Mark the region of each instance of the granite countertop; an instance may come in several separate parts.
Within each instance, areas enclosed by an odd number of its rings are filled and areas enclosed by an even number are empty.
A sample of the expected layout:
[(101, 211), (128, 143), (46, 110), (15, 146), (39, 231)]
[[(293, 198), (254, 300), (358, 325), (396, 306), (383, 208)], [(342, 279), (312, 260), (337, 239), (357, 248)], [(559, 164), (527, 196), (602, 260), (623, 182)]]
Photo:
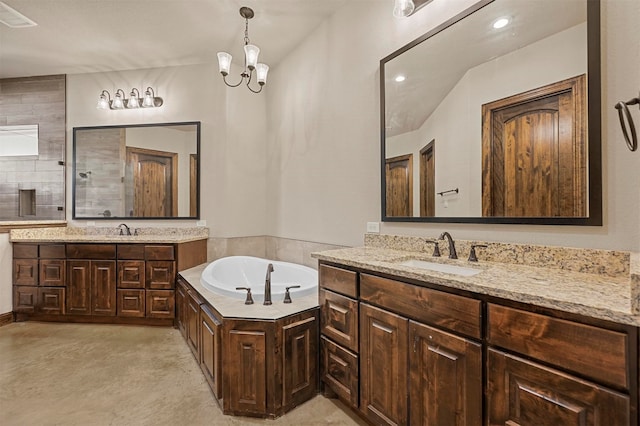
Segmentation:
[[(375, 247), (359, 247), (312, 253), (312, 257), (321, 260), (431, 283), (453, 288), (531, 304), (625, 324), (640, 326), (640, 315), (634, 313), (631, 304), (630, 280), (635, 277), (634, 272), (639, 270), (637, 263), (632, 261), (631, 276), (616, 277), (555, 269), (495, 262), (481, 261), (477, 263), (464, 260), (451, 260), (447, 258), (435, 258), (426, 253)], [(400, 265), (399, 263), (409, 259), (414, 259), (480, 269), (481, 273), (471, 276), (465, 276)]]
[(204, 264), (179, 272), (179, 273), (188, 283), (225, 318), (261, 319), (272, 320), (278, 319), (314, 308), (319, 306), (317, 293), (313, 295), (298, 298), (292, 294), (292, 303), (288, 304), (282, 303), (282, 300), (273, 299), (273, 305), (264, 305), (258, 302), (251, 305), (245, 305), (243, 298), (237, 299), (217, 294), (205, 288), (201, 282), (200, 277), (204, 268), (209, 264)]
[[(55, 242), (66, 243), (78, 242), (105, 243), (182, 243), (200, 240), (208, 238), (208, 228), (201, 227), (169, 228), (157, 227), (151, 228), (139, 228), (139, 235), (120, 235), (115, 227), (105, 228), (56, 227), (54, 228), (12, 229), (10, 235), (10, 242), (35, 243), (51, 243)], [(135, 227), (130, 227), (132, 233)]]

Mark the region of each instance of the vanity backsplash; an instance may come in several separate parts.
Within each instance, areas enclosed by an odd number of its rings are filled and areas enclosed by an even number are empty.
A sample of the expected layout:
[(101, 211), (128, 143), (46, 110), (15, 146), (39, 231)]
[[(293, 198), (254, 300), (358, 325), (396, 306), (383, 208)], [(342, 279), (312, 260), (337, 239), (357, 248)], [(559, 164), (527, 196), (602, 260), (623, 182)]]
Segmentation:
[[(467, 259), (472, 244), (486, 244), (487, 248), (476, 248), (477, 256), (480, 262), (485, 261), (558, 269), (577, 272), (617, 277), (629, 276), (630, 270), (630, 253), (625, 251), (591, 249), (494, 242), (489, 242), (473, 240), (454, 240), (459, 259)], [(435, 239), (423, 237), (375, 234), (367, 233), (364, 238), (365, 246), (407, 251), (431, 253), (433, 249), (433, 244), (425, 242)], [(439, 246), (441, 254), (445, 259), (448, 255), (448, 246), (445, 241), (441, 239)]]

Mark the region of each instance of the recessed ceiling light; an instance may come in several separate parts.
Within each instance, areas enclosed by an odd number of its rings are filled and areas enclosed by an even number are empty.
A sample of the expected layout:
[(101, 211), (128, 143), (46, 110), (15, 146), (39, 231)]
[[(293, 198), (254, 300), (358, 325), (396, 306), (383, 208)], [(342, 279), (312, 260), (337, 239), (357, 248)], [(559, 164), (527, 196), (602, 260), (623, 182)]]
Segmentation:
[(403, 75), (397, 75), (394, 80), (397, 82), (402, 82), (406, 80), (406, 77)]
[(504, 17), (497, 19), (493, 24), (493, 28), (495, 29), (499, 29), (504, 27), (509, 24), (509, 19), (505, 17)]
[(3, 2), (0, 1), (0, 22), (6, 25), (11, 28), (22, 28), (35, 26), (38, 24), (33, 21), (20, 13)]

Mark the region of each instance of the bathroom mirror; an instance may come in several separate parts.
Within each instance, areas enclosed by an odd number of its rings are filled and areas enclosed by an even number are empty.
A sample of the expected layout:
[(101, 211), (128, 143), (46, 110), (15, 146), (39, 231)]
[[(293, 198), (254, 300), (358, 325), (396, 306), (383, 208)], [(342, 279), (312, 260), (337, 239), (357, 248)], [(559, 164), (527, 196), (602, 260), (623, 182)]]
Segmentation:
[(381, 97), (381, 189), (382, 221), (429, 222), (602, 225), (600, 74), (600, 0), (483, 0), (380, 61)]
[(173, 123), (91, 127), (77, 127), (73, 129), (73, 219), (199, 219), (200, 122)]

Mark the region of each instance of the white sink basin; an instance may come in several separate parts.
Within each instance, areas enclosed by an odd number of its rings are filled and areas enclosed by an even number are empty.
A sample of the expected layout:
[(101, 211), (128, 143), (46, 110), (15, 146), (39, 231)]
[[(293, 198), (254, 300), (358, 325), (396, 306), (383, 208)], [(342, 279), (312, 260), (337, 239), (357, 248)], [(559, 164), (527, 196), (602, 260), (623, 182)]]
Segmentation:
[(472, 268), (454, 265), (430, 262), (416, 259), (411, 259), (399, 262), (399, 265), (416, 268), (451, 274), (463, 276), (473, 276), (483, 271), (480, 269)]

